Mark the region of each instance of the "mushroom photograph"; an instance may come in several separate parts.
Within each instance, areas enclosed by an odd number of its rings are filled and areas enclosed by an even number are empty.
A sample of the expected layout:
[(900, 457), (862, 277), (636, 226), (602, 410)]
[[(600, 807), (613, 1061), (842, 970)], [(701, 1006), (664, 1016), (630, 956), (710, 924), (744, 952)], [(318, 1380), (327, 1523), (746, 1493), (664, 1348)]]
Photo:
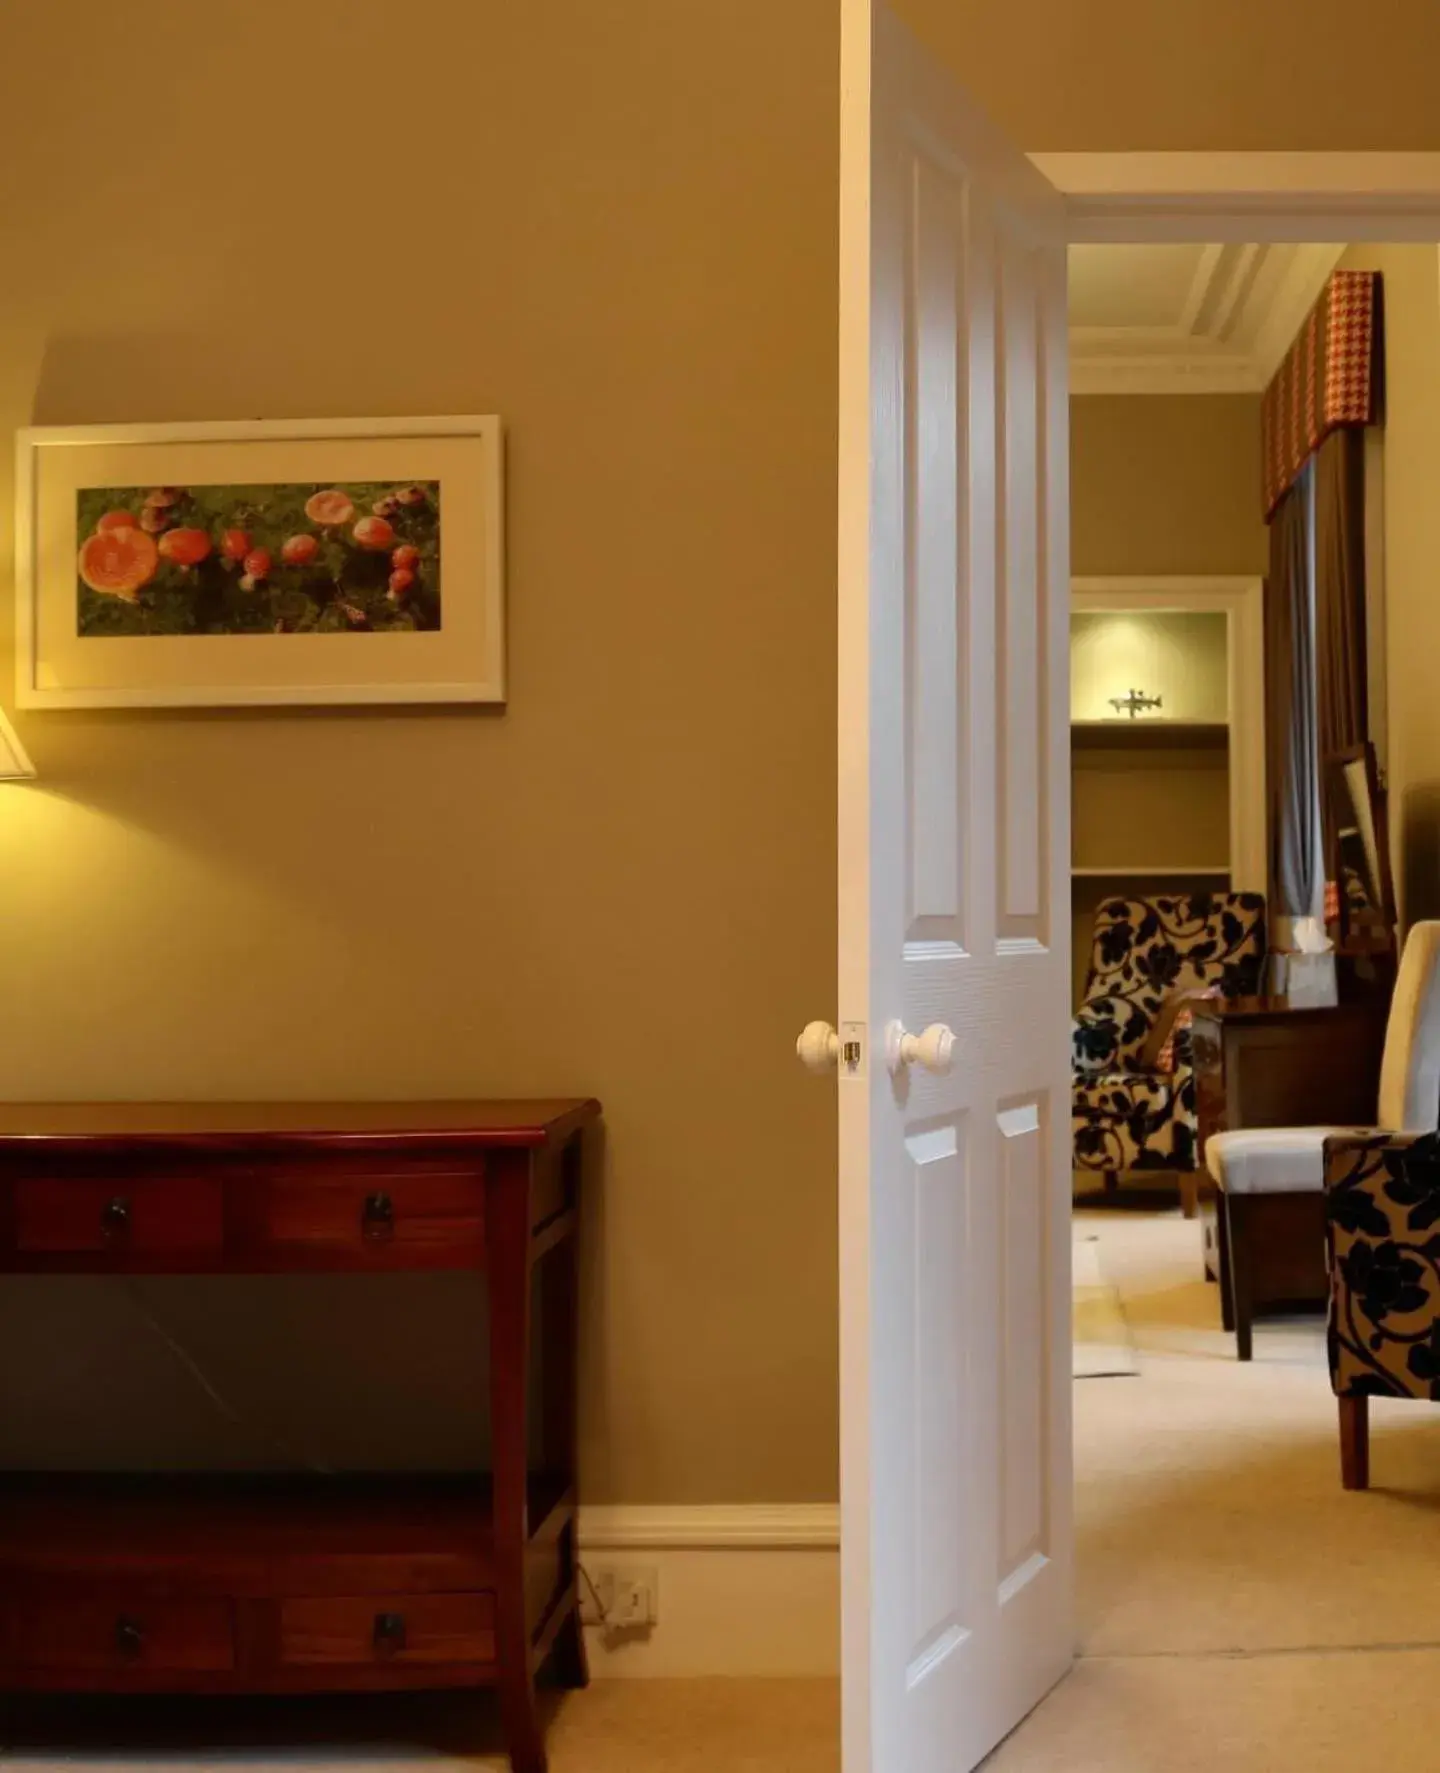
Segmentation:
[(77, 634), (82, 637), (176, 636), (437, 630), (441, 627), (439, 482), (221, 485), (83, 488), (76, 495)]

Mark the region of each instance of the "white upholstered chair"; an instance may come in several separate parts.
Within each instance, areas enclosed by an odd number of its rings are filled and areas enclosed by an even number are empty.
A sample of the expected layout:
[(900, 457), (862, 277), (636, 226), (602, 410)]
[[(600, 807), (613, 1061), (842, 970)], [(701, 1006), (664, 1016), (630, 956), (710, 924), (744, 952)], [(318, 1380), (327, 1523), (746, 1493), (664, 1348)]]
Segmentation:
[[(1222, 1285), (1228, 1285), (1239, 1360), (1251, 1359), (1254, 1304), (1254, 1265), (1257, 1234), (1283, 1241), (1290, 1224), (1304, 1236), (1314, 1233), (1316, 1198), (1323, 1200), (1325, 1184), (1325, 1139), (1354, 1128), (1318, 1126), (1240, 1130), (1213, 1135), (1207, 1142), (1203, 1159), (1218, 1188), (1222, 1243)], [(1377, 1108), (1377, 1128), (1394, 1132), (1434, 1132), (1440, 1122), (1440, 921), (1421, 921), (1411, 927), (1400, 962), (1387, 1025)]]

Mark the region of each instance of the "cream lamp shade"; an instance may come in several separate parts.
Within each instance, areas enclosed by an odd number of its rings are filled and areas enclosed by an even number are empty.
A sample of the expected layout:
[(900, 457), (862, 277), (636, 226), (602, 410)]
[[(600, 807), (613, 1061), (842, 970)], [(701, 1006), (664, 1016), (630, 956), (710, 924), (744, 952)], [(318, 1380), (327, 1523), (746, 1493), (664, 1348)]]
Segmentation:
[(33, 778), (37, 773), (3, 709), (0, 709), (0, 781)]

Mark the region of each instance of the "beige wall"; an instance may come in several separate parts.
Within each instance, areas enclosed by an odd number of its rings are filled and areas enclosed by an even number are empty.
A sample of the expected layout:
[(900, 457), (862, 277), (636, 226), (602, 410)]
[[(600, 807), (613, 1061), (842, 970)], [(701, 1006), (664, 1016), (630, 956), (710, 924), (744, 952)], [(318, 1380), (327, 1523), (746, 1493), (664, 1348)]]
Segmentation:
[(895, 8), (937, 51), (1015, 140), (1030, 151), (1129, 151), (1145, 149), (1428, 149), (1440, 147), (1440, 13), (1431, 0), (1394, 0), (1359, 15), (1350, 0), (1107, 0), (1101, 7), (1053, 0), (894, 0)]
[(1072, 569), (1079, 575), (1188, 574), (1260, 574), (1266, 569), (1266, 540), (1260, 494), (1260, 405), (1258, 395), (1077, 396), (1071, 399)]
[[(792, 1062), (795, 1030), (835, 1008), (833, 697), (836, 23), (832, 0), (595, 0), (556, 8), (482, 0), (151, 0), (121, 9), (95, 3), (7, 7), (0, 79), (0, 407), (4, 422), (497, 411), (509, 425), (512, 706), (505, 712), (34, 716), (21, 725), (42, 776), (0, 809), (0, 1088), (8, 1097), (364, 1096), (593, 1090), (607, 1105), (609, 1160), (591, 1215), (585, 1459), (591, 1497), (636, 1503), (829, 1498), (836, 1492), (836, 1340), (833, 1096)], [(51, 1350), (49, 1367), (0, 1356), (0, 1454), (254, 1458), (273, 1449), (331, 1458), (462, 1457), (474, 1444), (461, 1368), (421, 1356), (431, 1330), (473, 1340), (476, 1299), (446, 1282), (417, 1288), (261, 1285), (217, 1292), (163, 1284), (146, 1291), (247, 1419), (228, 1429), (118, 1291), (6, 1289), (4, 1349)], [(373, 1392), (356, 1383), (354, 1347), (381, 1364)]]
[[(833, 489), (838, 8), (832, 0), (600, 0), (524, 7), (495, 0), (215, 0), (59, 1), (7, 7), (0, 79), (0, 407), (6, 422), (498, 410), (509, 421), (513, 701), (508, 714), (31, 718), (22, 724), (44, 782), (7, 798), (0, 822), (0, 1086), (7, 1095), (389, 1094), (584, 1087), (607, 1099), (611, 1149), (591, 1242), (586, 1450), (592, 1496), (640, 1503), (831, 1496), (836, 1445), (832, 1098), (790, 1067), (795, 1027), (833, 1009)], [(1126, 0), (1097, 28), (1071, 1), (905, 0), (1004, 124), (1029, 148), (1440, 146), (1431, 0), (1402, 0), (1357, 36), (1341, 4), (1162, 6)], [(464, 1333), (474, 1302), (450, 1289), (311, 1297), (277, 1286), (203, 1307), (160, 1288), (252, 1421), (241, 1440), (334, 1452), (351, 1335), (394, 1349), (370, 1419), (399, 1425), (387, 1443), (444, 1442), (465, 1400), (457, 1371), (413, 1365), (431, 1311)], [(8, 1286), (4, 1305), (56, 1359), (42, 1380), (0, 1370), (2, 1436), (111, 1454), (120, 1431), (179, 1458), (216, 1444), (215, 1420), (164, 1351), (130, 1352), (131, 1300), (79, 1287), (38, 1297)], [(1259, 547), (1172, 550), (1148, 452), (1133, 445), (1107, 501), (1127, 522), (1085, 521), (1084, 458), (1077, 458), (1077, 571), (1255, 571)], [(1076, 432), (1107, 436), (1115, 415), (1080, 401)]]
[[(1211, 869), (1229, 864), (1228, 760), (1225, 750), (1133, 750), (1118, 742), (1113, 748), (1076, 750), (1072, 775), (1073, 865), (1085, 868), (1175, 868), (1192, 865)], [(1157, 883), (1135, 882), (1132, 891), (1165, 890)]]
[(1378, 269), (1383, 274), (1386, 358), (1386, 405), (1383, 451), (1384, 606), (1386, 721), (1390, 822), (1398, 891), (1404, 920), (1440, 916), (1440, 710), (1436, 666), (1440, 653), (1440, 430), (1440, 251), (1432, 245), (1353, 248), (1342, 263), (1352, 268)]

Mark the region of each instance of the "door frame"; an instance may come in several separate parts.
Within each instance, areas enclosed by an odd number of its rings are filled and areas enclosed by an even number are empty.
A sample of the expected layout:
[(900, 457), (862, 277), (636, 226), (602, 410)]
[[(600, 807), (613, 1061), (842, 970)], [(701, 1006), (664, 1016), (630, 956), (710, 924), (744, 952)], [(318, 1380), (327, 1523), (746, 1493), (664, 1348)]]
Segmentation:
[(1140, 611), (1224, 614), (1227, 620), (1227, 692), (1229, 739), (1229, 857), (1231, 890), (1263, 893), (1267, 890), (1266, 797), (1264, 726), (1263, 578), (1258, 577), (1156, 575), (1115, 577), (1071, 577), (1070, 612)]
[(1216, 152), (1033, 153), (1028, 157), (1065, 198), (1071, 244), (1199, 242), (1280, 244), (1334, 241), (1350, 244), (1440, 243), (1440, 152)]

